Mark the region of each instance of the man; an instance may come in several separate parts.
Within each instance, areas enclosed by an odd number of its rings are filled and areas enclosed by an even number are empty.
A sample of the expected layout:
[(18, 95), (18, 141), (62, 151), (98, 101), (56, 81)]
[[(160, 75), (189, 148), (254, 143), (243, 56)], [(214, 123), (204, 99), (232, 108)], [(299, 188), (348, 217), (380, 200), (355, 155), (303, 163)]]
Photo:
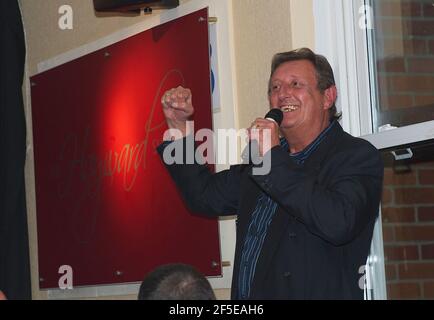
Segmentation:
[(210, 284), (204, 276), (191, 266), (183, 264), (166, 264), (155, 269), (146, 276), (141, 285), (138, 297), (139, 300), (216, 300), (215, 296)]
[[(166, 166), (192, 210), (209, 216), (237, 214), (237, 238), (232, 287), (232, 299), (363, 299), (363, 288), (359, 284), (369, 251), (374, 225), (378, 212), (382, 186), (383, 166), (379, 152), (368, 142), (345, 133), (337, 121), (335, 102), (337, 95), (332, 68), (324, 57), (313, 53), (310, 49), (305, 48), (278, 54), (273, 59), (268, 94), (271, 108), (279, 108), (285, 113), (280, 128), (274, 121), (259, 118), (254, 121), (251, 128), (271, 131), (271, 143), (266, 143), (256, 136), (262, 156), (270, 152), (271, 170), (267, 175), (252, 175), (252, 165), (238, 165), (213, 175), (207, 170), (206, 166), (173, 164)], [(187, 135), (186, 122), (193, 114), (192, 98), (189, 90), (179, 87), (168, 91), (162, 98), (163, 108), (169, 128), (181, 130), (183, 137)], [(165, 142), (158, 148), (161, 156), (169, 142)]]

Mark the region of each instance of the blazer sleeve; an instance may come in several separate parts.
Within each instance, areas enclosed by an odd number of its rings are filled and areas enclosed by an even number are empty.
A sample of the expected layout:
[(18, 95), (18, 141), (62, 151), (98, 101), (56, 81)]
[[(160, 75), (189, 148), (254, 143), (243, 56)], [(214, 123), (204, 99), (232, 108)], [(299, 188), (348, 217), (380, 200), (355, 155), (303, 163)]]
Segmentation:
[[(164, 143), (156, 148), (169, 173), (177, 186), (184, 200), (192, 211), (209, 216), (232, 215), (237, 214), (240, 190), (240, 184), (242, 165), (231, 166), (230, 169), (222, 171), (218, 173), (212, 173), (206, 165), (202, 165), (195, 163), (188, 165), (184, 156), (183, 164), (175, 163), (167, 165), (163, 157), (164, 149), (170, 144)], [(186, 138), (172, 142), (185, 144)]]
[(276, 147), (271, 150), (271, 169), (269, 175), (251, 176), (280, 206), (299, 221), (305, 225), (310, 232), (335, 245), (343, 245), (354, 239), (378, 214), (381, 195), (383, 175), (383, 165), (380, 154), (373, 146), (366, 142), (359, 142), (348, 148), (333, 153), (318, 170), (308, 170), (294, 163), (286, 152), (280, 148)]

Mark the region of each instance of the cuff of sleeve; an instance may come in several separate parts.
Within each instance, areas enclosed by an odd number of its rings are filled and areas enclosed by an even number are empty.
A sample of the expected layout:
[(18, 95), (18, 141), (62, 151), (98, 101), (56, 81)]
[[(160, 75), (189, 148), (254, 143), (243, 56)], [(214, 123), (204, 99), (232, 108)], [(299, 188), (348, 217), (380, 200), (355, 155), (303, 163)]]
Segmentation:
[(278, 146), (274, 146), (269, 152), (271, 153), (271, 159), (272, 167), (274, 167), (279, 166), (284, 164), (287, 165), (297, 167), (297, 165), (291, 158), (288, 153), (288, 151), (285, 151), (282, 147)]
[(158, 153), (162, 153), (166, 147), (172, 143), (174, 142), (172, 141), (163, 141), (160, 145), (156, 146), (158, 147), (156, 148)]
[(273, 185), (272, 181), (275, 179), (274, 175), (280, 176), (283, 173), (279, 170), (274, 170), (278, 167), (284, 166), (286, 170), (290, 170), (299, 168), (300, 166), (292, 160), (287, 151), (283, 150), (280, 146), (275, 146), (270, 150), (271, 168), (270, 172), (268, 174), (260, 175), (255, 175), (250, 172), (250, 175), (265, 191), (270, 192)]
[[(164, 140), (161, 144), (156, 147), (157, 152), (161, 155), (163, 155), (165, 148), (174, 143), (177, 144), (181, 144), (181, 150), (183, 150), (184, 157), (186, 154), (186, 149), (185, 149), (190, 143), (191, 141), (191, 144), (194, 148), (194, 140), (190, 140), (195, 138), (192, 134), (186, 136), (181, 139), (171, 140)], [(175, 148), (177, 147), (176, 145)]]

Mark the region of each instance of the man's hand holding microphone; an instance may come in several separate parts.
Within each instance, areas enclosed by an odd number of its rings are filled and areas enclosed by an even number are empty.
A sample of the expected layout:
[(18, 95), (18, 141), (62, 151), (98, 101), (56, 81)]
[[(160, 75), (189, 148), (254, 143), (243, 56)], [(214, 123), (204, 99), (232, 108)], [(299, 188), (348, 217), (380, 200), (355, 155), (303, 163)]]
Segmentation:
[[(281, 123), (283, 119), (283, 114), (281, 110), (276, 108), (272, 108), (263, 118), (258, 118), (253, 122), (248, 130), (250, 152), (253, 157), (255, 152), (258, 153), (259, 157), (263, 157), (269, 150), (275, 146), (280, 144), (279, 133), (279, 128)], [(243, 152), (242, 159), (246, 160), (245, 152)], [(252, 162), (256, 162), (254, 158)]]

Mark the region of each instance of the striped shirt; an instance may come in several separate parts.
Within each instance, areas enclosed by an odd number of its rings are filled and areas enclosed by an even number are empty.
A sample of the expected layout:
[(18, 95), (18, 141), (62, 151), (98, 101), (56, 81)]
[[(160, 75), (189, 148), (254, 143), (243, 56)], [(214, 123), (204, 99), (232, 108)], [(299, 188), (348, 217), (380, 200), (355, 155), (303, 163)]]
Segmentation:
[[(268, 195), (263, 192), (258, 197), (256, 206), (252, 214), (251, 219), (242, 249), (238, 279), (238, 299), (249, 299), (251, 286), (255, 272), (257, 261), (267, 233), (267, 231), (277, 207), (277, 203), (271, 199)], [(314, 151), (323, 140), (327, 134), (337, 121), (333, 121), (310, 145), (300, 152), (289, 155), (297, 164), (302, 165), (306, 160)], [(281, 147), (285, 150), (289, 150), (289, 145), (283, 137), (280, 142)]]

